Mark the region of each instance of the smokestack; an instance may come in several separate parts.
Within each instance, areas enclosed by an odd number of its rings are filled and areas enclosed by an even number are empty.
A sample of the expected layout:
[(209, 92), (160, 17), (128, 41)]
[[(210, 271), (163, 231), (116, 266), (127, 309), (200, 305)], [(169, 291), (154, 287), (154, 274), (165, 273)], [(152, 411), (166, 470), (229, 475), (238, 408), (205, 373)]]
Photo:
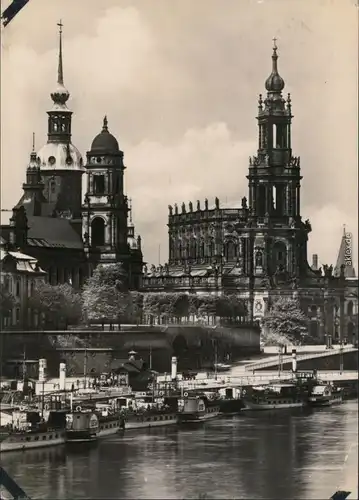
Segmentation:
[(66, 364), (62, 362), (59, 366), (59, 388), (62, 392), (63, 391), (66, 389)]
[(297, 371), (297, 358), (296, 349), (292, 349), (292, 372), (295, 374)]
[(46, 376), (47, 360), (42, 358), (43, 359), (39, 359), (39, 374), (38, 379), (41, 383), (46, 381)]
[(171, 362), (171, 378), (172, 380), (176, 380), (177, 378), (177, 357), (173, 356)]
[(318, 256), (317, 254), (313, 254), (312, 257), (312, 269), (314, 270), (318, 270)]

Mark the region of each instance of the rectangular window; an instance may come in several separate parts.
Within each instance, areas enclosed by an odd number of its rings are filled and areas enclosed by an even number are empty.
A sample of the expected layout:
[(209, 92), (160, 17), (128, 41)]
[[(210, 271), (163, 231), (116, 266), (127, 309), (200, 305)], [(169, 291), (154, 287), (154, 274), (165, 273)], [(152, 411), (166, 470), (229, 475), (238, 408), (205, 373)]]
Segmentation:
[(93, 180), (93, 184), (94, 194), (96, 195), (100, 195), (104, 194), (105, 190), (105, 176), (103, 175), (94, 175)]

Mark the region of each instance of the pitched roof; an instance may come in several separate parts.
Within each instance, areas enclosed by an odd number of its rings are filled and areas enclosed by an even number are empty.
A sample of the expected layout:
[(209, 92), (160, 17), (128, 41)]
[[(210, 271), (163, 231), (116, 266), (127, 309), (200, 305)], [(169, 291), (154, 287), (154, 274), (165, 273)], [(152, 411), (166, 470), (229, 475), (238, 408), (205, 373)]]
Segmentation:
[(83, 242), (80, 235), (76, 231), (70, 221), (66, 219), (40, 216), (28, 216), (28, 245), (31, 246), (53, 248), (83, 249)]

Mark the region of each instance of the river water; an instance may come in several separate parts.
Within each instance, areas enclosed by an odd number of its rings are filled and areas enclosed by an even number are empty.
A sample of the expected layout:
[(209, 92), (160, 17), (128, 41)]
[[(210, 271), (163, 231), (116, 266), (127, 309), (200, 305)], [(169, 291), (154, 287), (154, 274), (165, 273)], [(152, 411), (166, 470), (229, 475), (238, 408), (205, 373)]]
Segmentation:
[(29, 496), (35, 499), (204, 499), (328, 499), (336, 490), (345, 486), (346, 478), (357, 475), (357, 453), (358, 431), (358, 401), (349, 401), (339, 406), (326, 409), (267, 412), (246, 412), (234, 417), (221, 417), (196, 428), (179, 429), (172, 427), (146, 431), (132, 431), (122, 436), (111, 436), (91, 445), (79, 445), (72, 449), (62, 446), (48, 449), (9, 453), (2, 455), (2, 464)]

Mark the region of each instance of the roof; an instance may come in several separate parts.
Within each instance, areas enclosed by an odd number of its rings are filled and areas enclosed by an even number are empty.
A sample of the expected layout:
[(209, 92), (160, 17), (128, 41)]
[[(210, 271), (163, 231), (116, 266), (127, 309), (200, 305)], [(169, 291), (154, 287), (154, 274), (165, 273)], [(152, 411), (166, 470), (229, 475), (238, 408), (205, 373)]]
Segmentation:
[(39, 267), (37, 259), (28, 255), (24, 254), (20, 252), (12, 251), (7, 252), (7, 251), (1, 248), (0, 251), (0, 262), (5, 262), (5, 258), (13, 258), (16, 262), (16, 271), (19, 272), (31, 273), (42, 274), (46, 274), (44, 270)]
[(91, 146), (91, 152), (98, 153), (96, 152), (103, 153), (119, 153), (119, 146), (118, 142), (114, 136), (108, 131), (107, 123), (107, 119), (108, 118), (104, 117), (103, 128), (102, 130), (94, 139)]
[(70, 220), (58, 218), (39, 216), (28, 216), (28, 227), (29, 227), (27, 244), (31, 246), (49, 248), (58, 248), (82, 250), (83, 248), (83, 242), (80, 235), (76, 231), (72, 225)]

